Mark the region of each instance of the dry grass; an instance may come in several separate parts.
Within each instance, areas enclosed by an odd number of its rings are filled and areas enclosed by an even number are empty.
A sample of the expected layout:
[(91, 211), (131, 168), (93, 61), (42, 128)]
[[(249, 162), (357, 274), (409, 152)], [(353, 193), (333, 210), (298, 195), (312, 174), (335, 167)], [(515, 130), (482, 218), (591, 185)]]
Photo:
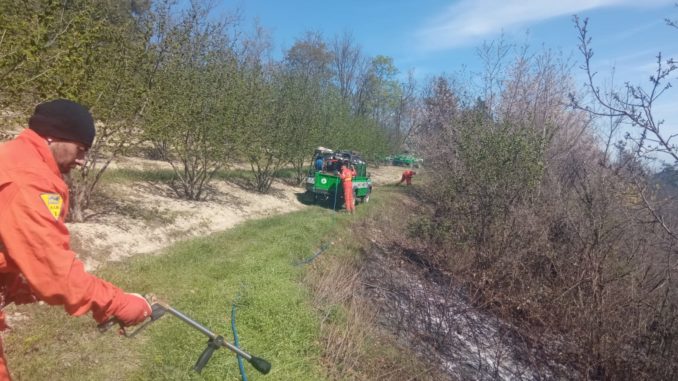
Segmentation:
[(358, 369), (366, 338), (371, 334), (371, 328), (374, 322), (374, 313), (359, 295), (359, 272), (354, 265), (343, 263), (340, 258), (332, 256), (315, 264), (312, 279), (314, 299), (317, 307), (322, 315), (321, 328), (323, 339), (324, 360), (331, 376), (337, 379), (352, 373)]
[(399, 209), (407, 210), (401, 195), (387, 188), (374, 198), (376, 206), (368, 210), (366, 221), (357, 222), (350, 231), (345, 231), (343, 236), (337, 238), (335, 245), (314, 262), (311, 269), (307, 272), (306, 281), (312, 292), (314, 305), (321, 315), (321, 328), (324, 365), (331, 379), (338, 380), (429, 380), (442, 379), (437, 369), (421, 360), (419, 356), (399, 342), (389, 331), (380, 325), (379, 312), (374, 302), (369, 299), (364, 289), (362, 269), (364, 264), (366, 248), (373, 240), (369, 226), (395, 225), (399, 227), (406, 221), (392, 218), (384, 218), (383, 208), (387, 206), (392, 210)]

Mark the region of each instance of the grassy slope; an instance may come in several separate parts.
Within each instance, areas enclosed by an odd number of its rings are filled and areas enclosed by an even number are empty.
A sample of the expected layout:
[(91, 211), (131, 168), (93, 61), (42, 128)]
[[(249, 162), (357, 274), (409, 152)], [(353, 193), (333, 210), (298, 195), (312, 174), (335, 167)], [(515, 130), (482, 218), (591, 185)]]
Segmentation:
[[(333, 232), (347, 216), (336, 217), (324, 208), (310, 208), (304, 211), (247, 223), (227, 232), (178, 244), (159, 256), (141, 258), (107, 267), (100, 272), (101, 276), (127, 289), (143, 293), (152, 292), (175, 307), (231, 341), (230, 316), (232, 301), (237, 300), (237, 322), (241, 345), (247, 350), (272, 362), (273, 368), (266, 380), (323, 379), (323, 373), (319, 366), (318, 321), (304, 287), (300, 287), (300, 275), (305, 268), (293, 265), (297, 261), (311, 255), (321, 240)], [(37, 305), (18, 309), (34, 317), (30, 322), (21, 324), (7, 339), (7, 350), (12, 371), (17, 379), (31, 380), (86, 379), (238, 379), (239, 375), (234, 356), (225, 351), (216, 352), (200, 378), (190, 370), (205, 346), (206, 338), (174, 317), (166, 316), (134, 339), (119, 338), (111, 333), (100, 335), (94, 330), (94, 323), (90, 318), (70, 319), (57, 309)], [(247, 364), (249, 379), (261, 378)]]
[[(359, 265), (360, 243), (351, 236), (351, 224), (364, 218), (375, 219), (386, 209), (393, 209), (392, 187), (376, 191), (370, 204), (358, 206), (358, 215), (352, 216), (318, 207), (267, 219), (248, 222), (228, 231), (174, 245), (158, 256), (136, 258), (103, 268), (98, 275), (128, 290), (143, 293), (151, 292), (229, 341), (233, 341), (230, 325), (231, 305), (237, 300), (237, 323), (241, 346), (247, 351), (270, 361), (274, 367), (269, 375), (261, 376), (246, 363), (247, 376), (251, 380), (381, 379), (396, 367), (406, 380), (423, 373), (411, 354), (369, 327), (357, 327), (369, 323), (349, 307), (319, 305), (303, 281), (304, 275), (328, 266), (297, 266), (299, 261), (312, 255), (322, 242), (336, 242), (315, 264), (335, 262), (342, 268), (335, 279), (325, 277), (325, 282), (338, 285), (342, 279), (355, 277), (352, 268)], [(166, 316), (131, 340), (111, 333), (99, 334), (91, 317), (70, 318), (58, 308), (32, 305), (9, 308), (32, 317), (6, 336), (6, 349), (12, 373), (17, 380), (151, 380), (235, 380), (240, 378), (234, 355), (224, 349), (216, 352), (200, 376), (191, 370), (205, 346), (207, 338), (173, 316)], [(327, 310), (338, 308), (355, 318), (334, 323), (327, 320)], [(351, 344), (350, 353), (335, 353), (336, 348), (345, 348), (347, 342)], [(353, 362), (346, 362), (346, 356), (354, 358)]]

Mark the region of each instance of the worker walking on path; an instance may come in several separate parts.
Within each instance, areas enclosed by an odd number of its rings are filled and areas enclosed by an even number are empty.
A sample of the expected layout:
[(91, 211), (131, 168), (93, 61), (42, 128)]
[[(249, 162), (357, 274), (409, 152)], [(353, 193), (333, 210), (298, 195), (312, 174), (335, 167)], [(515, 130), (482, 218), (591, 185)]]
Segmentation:
[[(91, 312), (98, 324), (115, 317), (122, 326), (136, 325), (151, 315), (151, 305), (138, 294), (126, 293), (116, 286), (86, 272), (84, 266), (70, 247), (70, 236), (65, 223), (69, 202), (69, 189), (63, 178), (73, 167), (84, 164), (86, 152), (92, 144), (95, 134), (94, 120), (88, 110), (75, 102), (61, 99), (39, 104), (28, 122), (29, 127), (21, 132), (15, 139), (0, 146), (0, 309), (7, 305), (32, 303), (39, 300), (51, 305), (62, 305), (69, 315), (78, 316)], [(11, 380), (0, 342), (0, 380)], [(7, 328), (3, 314), (0, 310), (0, 331)]]
[(401, 180), (395, 185), (399, 185), (404, 182), (405, 182), (407, 186), (411, 185), (412, 178), (415, 174), (416, 176), (416, 172), (411, 170), (406, 170), (402, 173)]
[(354, 199), (353, 194), (353, 190), (352, 179), (356, 174), (355, 170), (351, 169), (349, 163), (345, 162), (341, 170), (340, 178), (342, 181), (344, 193), (344, 198), (347, 212), (354, 213), (355, 207)]

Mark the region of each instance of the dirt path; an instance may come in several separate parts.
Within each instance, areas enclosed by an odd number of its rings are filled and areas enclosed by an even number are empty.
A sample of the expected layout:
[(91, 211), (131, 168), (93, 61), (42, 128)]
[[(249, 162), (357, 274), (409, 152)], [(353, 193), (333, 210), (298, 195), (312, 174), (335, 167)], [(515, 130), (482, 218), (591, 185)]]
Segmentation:
[[(181, 200), (171, 196), (169, 189), (161, 185), (146, 183), (118, 184), (105, 190), (106, 196), (97, 200), (94, 210), (98, 213), (86, 222), (69, 224), (73, 248), (91, 271), (106, 261), (116, 261), (130, 256), (157, 252), (175, 242), (192, 237), (203, 236), (230, 228), (246, 220), (265, 217), (298, 210), (307, 207), (298, 199), (305, 189), (278, 182), (274, 182), (272, 193), (265, 195), (254, 193), (237, 185), (223, 181), (213, 181), (214, 190), (207, 201), (200, 202)], [(375, 187), (398, 181), (403, 168), (399, 167), (383, 166), (369, 169)], [(117, 161), (115, 167), (142, 169), (163, 168), (165, 163), (136, 159), (124, 158)]]

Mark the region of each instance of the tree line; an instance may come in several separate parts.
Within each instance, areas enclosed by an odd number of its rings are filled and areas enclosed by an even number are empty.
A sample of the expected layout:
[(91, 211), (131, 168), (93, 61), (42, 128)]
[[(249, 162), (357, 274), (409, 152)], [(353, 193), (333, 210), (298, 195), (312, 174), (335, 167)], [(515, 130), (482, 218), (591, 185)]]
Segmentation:
[(72, 215), (74, 220), (81, 220), (100, 177), (114, 158), (131, 150), (142, 150), (152, 157), (170, 162), (175, 174), (171, 185), (178, 197), (196, 200), (203, 199), (208, 185), (216, 173), (235, 161), (248, 163), (253, 174), (253, 191), (268, 192), (276, 171), (285, 166), (292, 166), (301, 181), (314, 149), (319, 145), (361, 152), (367, 160), (381, 157), (400, 147), (412, 124), (410, 105), (414, 87), (412, 80), (401, 82), (392, 59), (385, 56), (367, 57), (349, 33), (329, 39), (311, 32), (299, 37), (280, 59), (274, 59), (271, 38), (262, 26), (245, 29), (236, 11), (219, 17), (208, 2), (194, 1), (182, 6), (171, 0), (136, 0), (125, 2), (110, 0), (1, 0), (0, 10), (0, 107), (26, 116), (38, 101), (63, 96), (87, 105), (97, 120), (97, 136), (84, 169), (72, 178)]

